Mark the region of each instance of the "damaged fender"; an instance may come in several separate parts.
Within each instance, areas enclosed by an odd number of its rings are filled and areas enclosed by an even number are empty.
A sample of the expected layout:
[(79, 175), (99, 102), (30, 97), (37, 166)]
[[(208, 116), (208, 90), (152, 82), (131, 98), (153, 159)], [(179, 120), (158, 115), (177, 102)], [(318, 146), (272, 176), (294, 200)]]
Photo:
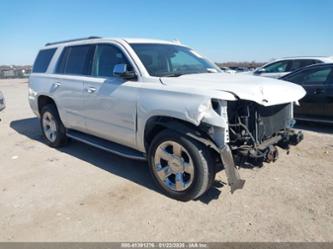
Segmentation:
[[(146, 125), (151, 118), (158, 117), (168, 117), (180, 120), (191, 124), (197, 127), (205, 124), (208, 128), (207, 134), (211, 139), (198, 136), (191, 130), (176, 122), (164, 123), (159, 124), (172, 129), (181, 132), (214, 149), (220, 156), (225, 168), (228, 181), (232, 192), (243, 186), (244, 182), (240, 177), (235, 166), (232, 153), (228, 146), (229, 138), (228, 120), (226, 107), (227, 101), (234, 101), (238, 99), (234, 94), (224, 91), (212, 91), (206, 90), (204, 95), (197, 89), (184, 89), (172, 86), (162, 91), (161, 88), (166, 86), (158, 86), (148, 83), (146, 83), (139, 96), (138, 115), (138, 128), (137, 141), (139, 146), (143, 152), (145, 151), (144, 138), (144, 133)], [(214, 101), (219, 103), (220, 109), (215, 111), (212, 105)]]
[(231, 193), (238, 189), (242, 189), (245, 182), (245, 180), (241, 179), (238, 171), (234, 162), (233, 156), (230, 148), (228, 144), (229, 140), (229, 135), (227, 113), (226, 108), (226, 102), (218, 100), (220, 108), (215, 111), (211, 108), (204, 114), (202, 122), (208, 124), (212, 126), (209, 131), (209, 134), (217, 146), (214, 148), (219, 154), (224, 167), (228, 183), (231, 189)]

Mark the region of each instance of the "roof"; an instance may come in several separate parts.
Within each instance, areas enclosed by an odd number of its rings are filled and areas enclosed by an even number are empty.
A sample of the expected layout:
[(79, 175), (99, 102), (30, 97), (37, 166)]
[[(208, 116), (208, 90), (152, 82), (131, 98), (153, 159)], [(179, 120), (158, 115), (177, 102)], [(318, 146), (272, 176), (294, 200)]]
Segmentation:
[(132, 43), (136, 43), (147, 44), (151, 43), (156, 44), (179, 44), (181, 43), (177, 40), (171, 41), (155, 39), (138, 38), (123, 38), (126, 42), (131, 44)]
[(292, 56), (288, 57), (284, 57), (277, 59), (276, 58), (276, 62), (278, 60), (295, 59), (313, 59), (318, 60), (329, 61), (333, 62), (333, 56)]
[(299, 69), (301, 69), (311, 68), (318, 67), (333, 66), (333, 62), (328, 62), (330, 63), (321, 63), (313, 64)]
[(144, 44), (144, 43), (148, 44), (152, 43), (157, 44), (175, 44), (179, 45), (181, 43), (178, 41), (171, 41), (154, 39), (136, 38), (107, 38), (95, 36), (89, 36), (91, 37), (86, 37), (82, 38), (74, 39), (60, 41), (48, 43), (45, 44), (46, 47), (56, 47), (60, 45), (67, 45), (84, 44), (88, 44), (93, 42), (108, 41), (112, 41), (125, 42), (130, 44), (133, 43), (139, 43)]
[(320, 63), (314, 64), (304, 67), (302, 67), (294, 71), (289, 73), (289, 74), (283, 76), (279, 79), (285, 79), (291, 76), (292, 75), (298, 74), (300, 72), (304, 72), (302, 71), (311, 69), (315, 68), (319, 68), (321, 67), (332, 66), (333, 68), (333, 62), (329, 63)]

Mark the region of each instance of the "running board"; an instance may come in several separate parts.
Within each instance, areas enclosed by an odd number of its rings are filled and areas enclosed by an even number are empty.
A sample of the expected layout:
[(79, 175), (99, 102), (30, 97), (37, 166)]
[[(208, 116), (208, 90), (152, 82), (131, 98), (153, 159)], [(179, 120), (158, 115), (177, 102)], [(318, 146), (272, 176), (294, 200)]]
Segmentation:
[(68, 130), (66, 135), (70, 138), (103, 150), (110, 152), (119, 156), (125, 157), (130, 159), (141, 160), (146, 160), (144, 153), (135, 150), (125, 146), (103, 139), (74, 130)]

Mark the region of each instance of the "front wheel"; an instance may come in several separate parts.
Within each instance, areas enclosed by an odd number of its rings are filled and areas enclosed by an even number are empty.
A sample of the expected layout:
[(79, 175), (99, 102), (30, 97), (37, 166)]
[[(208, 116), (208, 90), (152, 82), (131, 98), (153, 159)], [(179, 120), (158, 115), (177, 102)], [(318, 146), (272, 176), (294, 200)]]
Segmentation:
[(152, 175), (157, 184), (165, 194), (175, 199), (186, 201), (198, 198), (210, 188), (215, 176), (215, 168), (209, 149), (204, 145), (186, 136), (176, 132), (168, 130), (164, 130), (153, 139), (148, 152), (149, 167)]

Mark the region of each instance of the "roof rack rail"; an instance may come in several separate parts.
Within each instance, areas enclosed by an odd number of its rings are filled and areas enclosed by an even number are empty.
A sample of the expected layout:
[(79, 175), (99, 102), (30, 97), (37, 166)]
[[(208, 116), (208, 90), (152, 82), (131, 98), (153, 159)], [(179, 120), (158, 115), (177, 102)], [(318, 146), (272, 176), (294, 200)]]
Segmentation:
[(318, 58), (322, 57), (326, 57), (328, 56), (319, 55), (315, 56), (317, 55), (307, 55), (303, 56), (291, 56), (281, 57), (284, 58), (303, 58), (314, 57), (318, 57)]
[(56, 42), (46, 43), (45, 46), (49, 46), (63, 43), (78, 41), (84, 40), (95, 39), (102, 38), (98, 36), (90, 36), (88, 37), (80, 38), (68, 40), (65, 40)]

